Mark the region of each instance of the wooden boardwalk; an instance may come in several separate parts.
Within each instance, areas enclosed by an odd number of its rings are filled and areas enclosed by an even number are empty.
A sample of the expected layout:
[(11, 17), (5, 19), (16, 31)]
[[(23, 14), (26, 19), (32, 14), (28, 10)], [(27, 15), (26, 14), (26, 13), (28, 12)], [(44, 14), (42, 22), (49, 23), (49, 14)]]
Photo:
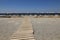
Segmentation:
[(27, 17), (24, 17), (22, 24), (21, 24), (19, 29), (14, 33), (13, 34), (11, 38), (11, 40), (36, 40), (34, 38), (32, 26), (30, 18), (26, 16)]

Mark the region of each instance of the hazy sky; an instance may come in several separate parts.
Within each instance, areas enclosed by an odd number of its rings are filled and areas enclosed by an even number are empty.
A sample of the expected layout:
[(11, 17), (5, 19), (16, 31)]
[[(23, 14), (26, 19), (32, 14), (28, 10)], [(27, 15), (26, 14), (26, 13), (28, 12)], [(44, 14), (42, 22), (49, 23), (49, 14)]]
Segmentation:
[(21, 12), (19, 13), (24, 12), (22, 13), (27, 12), (60, 12), (60, 0), (0, 0), (0, 12), (19, 12), (17, 13)]

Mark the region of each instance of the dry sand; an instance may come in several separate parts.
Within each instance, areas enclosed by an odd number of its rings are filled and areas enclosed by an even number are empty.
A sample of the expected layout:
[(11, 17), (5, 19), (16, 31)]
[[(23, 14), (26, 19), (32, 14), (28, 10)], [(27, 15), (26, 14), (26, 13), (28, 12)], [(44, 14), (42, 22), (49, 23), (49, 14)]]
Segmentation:
[(60, 18), (32, 18), (32, 24), (34, 32), (34, 33), (36, 40), (60, 40)]
[[(41, 17), (38, 18), (30, 17), (32, 25), (34, 31), (34, 35), (36, 40), (60, 40), (60, 18), (55, 18), (57, 17), (53, 18), (39, 18)], [(22, 18), (0, 18), (0, 40), (10, 40), (11, 37), (13, 33), (17, 31), (22, 22)]]
[(17, 30), (20, 25), (21, 25), (22, 19), (18, 18), (0, 18), (0, 40), (10, 40), (11, 35)]

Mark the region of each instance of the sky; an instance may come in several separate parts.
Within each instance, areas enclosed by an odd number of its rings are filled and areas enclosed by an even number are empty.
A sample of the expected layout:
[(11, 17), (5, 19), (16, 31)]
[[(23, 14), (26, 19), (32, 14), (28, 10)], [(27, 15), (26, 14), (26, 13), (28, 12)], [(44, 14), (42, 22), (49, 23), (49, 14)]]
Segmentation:
[(42, 13), (45, 12), (43, 13), (50, 12), (55, 12), (60, 13), (60, 0), (0, 0), (0, 13)]

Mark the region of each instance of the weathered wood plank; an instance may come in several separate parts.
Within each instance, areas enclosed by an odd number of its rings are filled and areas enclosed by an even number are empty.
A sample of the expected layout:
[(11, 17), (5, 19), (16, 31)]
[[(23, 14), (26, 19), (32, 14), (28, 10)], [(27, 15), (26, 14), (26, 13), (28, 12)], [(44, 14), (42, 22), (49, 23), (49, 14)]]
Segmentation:
[(34, 38), (32, 26), (30, 18), (26, 16), (27, 17), (24, 17), (23, 21), (19, 29), (12, 35), (11, 40), (36, 40)]

